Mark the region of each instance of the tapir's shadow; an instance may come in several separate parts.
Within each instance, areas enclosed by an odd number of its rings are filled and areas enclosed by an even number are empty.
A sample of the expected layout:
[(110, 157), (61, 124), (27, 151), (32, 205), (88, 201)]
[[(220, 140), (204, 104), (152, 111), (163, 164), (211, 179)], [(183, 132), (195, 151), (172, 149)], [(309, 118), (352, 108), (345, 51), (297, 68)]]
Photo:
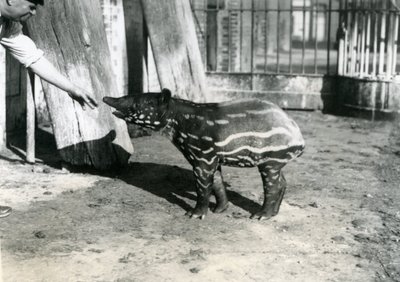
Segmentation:
[[(196, 203), (195, 182), (192, 171), (187, 169), (182, 168), (175, 166), (151, 163), (143, 163), (133, 162), (119, 174), (118, 178), (119, 178), (129, 184), (144, 190), (165, 199), (171, 203), (179, 206), (188, 211), (192, 209)], [(227, 189), (227, 195), (230, 202), (231, 203), (243, 209), (252, 214), (260, 209), (260, 205), (234, 191)], [(215, 200), (212, 195), (210, 205), (211, 211), (215, 206)], [(188, 204), (185, 199), (193, 200), (193, 206)]]

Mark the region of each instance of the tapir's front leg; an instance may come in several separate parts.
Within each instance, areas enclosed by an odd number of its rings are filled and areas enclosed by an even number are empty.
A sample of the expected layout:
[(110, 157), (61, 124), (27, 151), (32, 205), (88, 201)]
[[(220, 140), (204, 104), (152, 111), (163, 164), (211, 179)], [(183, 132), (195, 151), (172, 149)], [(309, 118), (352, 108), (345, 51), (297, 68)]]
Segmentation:
[(216, 167), (209, 168), (209, 167), (205, 168), (201, 166), (198, 166), (193, 168), (196, 184), (197, 201), (194, 209), (185, 214), (193, 218), (198, 218), (203, 219), (208, 212), (210, 195), (211, 195), (214, 178), (214, 174), (216, 170)]

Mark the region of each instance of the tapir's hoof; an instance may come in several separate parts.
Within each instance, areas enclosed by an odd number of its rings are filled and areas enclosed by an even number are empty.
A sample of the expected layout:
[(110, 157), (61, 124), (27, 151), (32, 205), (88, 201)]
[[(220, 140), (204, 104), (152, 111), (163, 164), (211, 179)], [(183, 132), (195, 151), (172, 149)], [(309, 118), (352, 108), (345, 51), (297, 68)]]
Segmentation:
[(221, 213), (225, 211), (229, 207), (229, 203), (228, 202), (222, 205), (218, 205), (214, 208), (213, 213)]
[(188, 211), (185, 215), (190, 217), (191, 218), (198, 218), (202, 220), (205, 218), (206, 214), (204, 213), (198, 213), (193, 210), (192, 211)]
[(250, 218), (253, 219), (263, 220), (267, 220), (271, 218), (277, 214), (277, 212), (267, 211), (262, 211), (258, 212), (254, 214), (252, 214)]

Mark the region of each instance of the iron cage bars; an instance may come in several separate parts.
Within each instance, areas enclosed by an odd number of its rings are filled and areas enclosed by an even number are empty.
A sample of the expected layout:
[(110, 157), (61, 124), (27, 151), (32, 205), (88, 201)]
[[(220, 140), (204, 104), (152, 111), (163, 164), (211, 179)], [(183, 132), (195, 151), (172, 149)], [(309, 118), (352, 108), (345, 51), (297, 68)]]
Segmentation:
[[(217, 46), (216, 56), (226, 56), (228, 62), (225, 67), (214, 69), (208, 68), (208, 72), (226, 73), (233, 74), (257, 74), (264, 73), (317, 75), (317, 76), (334, 74), (358, 76), (368, 73), (369, 66), (364, 64), (371, 62), (372, 68), (371, 74), (382, 75), (382, 61), (385, 56), (384, 51), (379, 51), (380, 58), (378, 68), (376, 68), (377, 57), (366, 54), (372, 50), (376, 53), (378, 22), (363, 16), (363, 29), (359, 28), (357, 16), (361, 14), (379, 14), (384, 15), (389, 14), (388, 21), (392, 35), (387, 37), (381, 29), (381, 37), (379, 46), (380, 50), (391, 48), (386, 57), (387, 71), (384, 76), (387, 78), (396, 71), (397, 60), (398, 17), (399, 11), (390, 6), (377, 7), (383, 1), (375, 0), (338, 0), (339, 8), (333, 8), (333, 0), (301, 0), (297, 1), (291, 0), (289, 8), (282, 7), (281, 1), (277, 1), (275, 9), (267, 6), (268, 0), (259, 0), (258, 3), (265, 1), (264, 9), (255, 8), (254, 0), (244, 5), (244, 0), (236, 0), (236, 7), (230, 3), (226, 4), (227, 0), (214, 0), (214, 8), (208, 5), (211, 0), (191, 0), (192, 7), (196, 17), (199, 12), (205, 14), (202, 18), (203, 24), (198, 24), (202, 21), (196, 18), (197, 29), (200, 30), (200, 37), (203, 42), (203, 59), (207, 67), (207, 49), (208, 43), (207, 24), (207, 15), (212, 12), (218, 16), (223, 12), (227, 13), (227, 43), (225, 55), (221, 51), (221, 45)], [(243, 13), (251, 14), (250, 34), (250, 70), (243, 70), (242, 60), (240, 60), (240, 67), (232, 67), (232, 59), (235, 52), (239, 52), (239, 57), (243, 54), (244, 26)], [(258, 69), (255, 65), (256, 53), (255, 46), (261, 46), (256, 44), (256, 21), (255, 17), (261, 13), (264, 13), (264, 67)], [(300, 66), (295, 70), (293, 66), (294, 58), (294, 41), (293, 21), (295, 13), (301, 13), (303, 27), (302, 32)], [(276, 46), (275, 59), (268, 56), (267, 49), (269, 44), (268, 40), (268, 18), (274, 12), (276, 16)], [(281, 40), (280, 21), (282, 13), (289, 13), (289, 52), (282, 52), (279, 45)], [(239, 18), (239, 50), (233, 51), (233, 47), (232, 21), (233, 15)], [(318, 39), (318, 31), (321, 27), (318, 22), (320, 14), (326, 23), (323, 27), (326, 44), (319, 44)], [(345, 25), (345, 44), (340, 54), (340, 38), (338, 38), (343, 21)], [(325, 65), (320, 63), (318, 56), (319, 50), (326, 51)], [(363, 69), (358, 66), (358, 73), (354, 70), (349, 73), (348, 69), (353, 68), (354, 60), (358, 60), (357, 66), (364, 65)], [(348, 32), (350, 25), (353, 30), (360, 32), (360, 36), (353, 35), (350, 39)], [(337, 47), (332, 46), (332, 31), (336, 31), (336, 41)], [(280, 60), (283, 55), (288, 57), (287, 66), (283, 65)], [(217, 29), (221, 30), (221, 18), (217, 24)], [(310, 51), (312, 51), (312, 66), (306, 60), (310, 61)], [(312, 34), (307, 34), (306, 25), (312, 23), (308, 30)], [(313, 40), (312, 50), (308, 47)], [(334, 19), (336, 19), (336, 26), (332, 25)], [(381, 43), (386, 40), (389, 45)], [(380, 69), (379, 73), (372, 69)], [(297, 5), (302, 1), (302, 6)], [(320, 45), (326, 45), (320, 49)], [(332, 59), (337, 55), (337, 59)]]

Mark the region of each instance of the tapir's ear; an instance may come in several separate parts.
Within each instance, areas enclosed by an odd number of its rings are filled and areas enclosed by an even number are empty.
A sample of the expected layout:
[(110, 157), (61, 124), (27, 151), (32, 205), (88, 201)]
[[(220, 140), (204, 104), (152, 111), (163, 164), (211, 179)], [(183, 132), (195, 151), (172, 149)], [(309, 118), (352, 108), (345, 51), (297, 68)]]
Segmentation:
[(162, 102), (164, 103), (168, 103), (172, 95), (169, 89), (165, 88), (164, 89), (163, 88), (161, 92)]

